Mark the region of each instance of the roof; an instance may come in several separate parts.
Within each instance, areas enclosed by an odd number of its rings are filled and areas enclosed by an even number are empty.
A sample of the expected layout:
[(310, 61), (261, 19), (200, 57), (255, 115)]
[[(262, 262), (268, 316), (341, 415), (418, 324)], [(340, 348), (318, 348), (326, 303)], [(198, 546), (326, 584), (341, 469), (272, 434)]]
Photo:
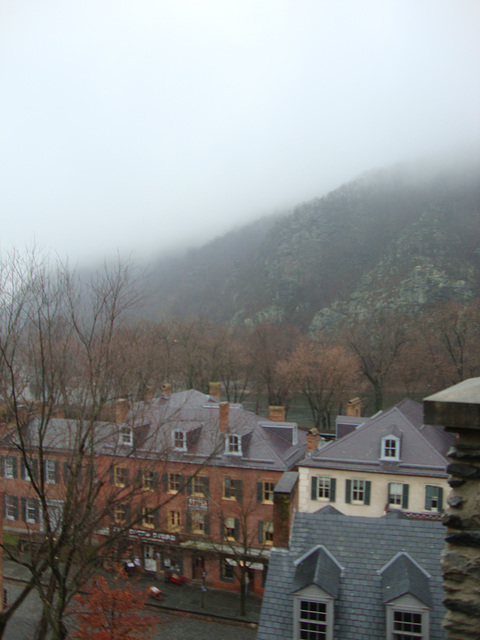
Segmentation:
[[(454, 435), (437, 428), (422, 423), (423, 414), (421, 404), (406, 398), (389, 410), (380, 412), (369, 418), (365, 418), (347, 435), (325, 445), (299, 463), (302, 466), (406, 475), (446, 477), (447, 458), (446, 454), (454, 440)], [(399, 461), (381, 459), (381, 439), (391, 434), (401, 440)], [(343, 426), (347, 421), (344, 416), (339, 416), (338, 421)]]
[[(332, 559), (330, 566), (342, 567), (324, 580), (322, 589), (331, 594), (338, 578), (334, 607), (335, 625), (335, 636), (344, 640), (357, 640), (361, 638), (385, 640), (385, 602), (408, 593), (431, 605), (430, 620), (430, 640), (445, 640), (445, 635), (440, 623), (444, 615), (440, 554), (444, 545), (444, 528), (439, 522), (411, 520), (386, 516), (382, 518), (346, 516), (327, 508), (313, 513), (296, 512), (293, 523), (290, 549), (274, 549), (271, 554), (257, 640), (292, 640), (293, 610), (294, 592), (298, 584), (315, 584), (314, 579), (306, 577), (307, 569), (300, 577), (298, 568), (306, 557), (312, 560), (309, 572), (315, 577), (315, 569), (318, 564), (314, 551), (321, 549)], [(394, 590), (390, 595), (389, 587)]]
[[(165, 460), (196, 464), (208, 463), (215, 465), (286, 471), (304, 457), (306, 448), (306, 435), (292, 422), (273, 422), (246, 410), (239, 404), (230, 404), (228, 425), (225, 434), (221, 433), (219, 426), (220, 402), (214, 398), (192, 389), (148, 401), (137, 402), (131, 407), (124, 423), (119, 425), (112, 422), (96, 422), (94, 426), (96, 452), (113, 455), (131, 455), (132, 445), (122, 444), (122, 428), (132, 429), (134, 456), (147, 458), (153, 455)], [(65, 452), (78, 446), (78, 436), (81, 430), (91, 429), (93, 425), (85, 420), (50, 419), (44, 432), (43, 445), (50, 451)], [(28, 426), (32, 448), (38, 446), (40, 418), (34, 416)], [(239, 437), (240, 453), (227, 453), (225, 445), (225, 435), (235, 435)], [(174, 434), (178, 430), (185, 435), (185, 451), (174, 448)]]

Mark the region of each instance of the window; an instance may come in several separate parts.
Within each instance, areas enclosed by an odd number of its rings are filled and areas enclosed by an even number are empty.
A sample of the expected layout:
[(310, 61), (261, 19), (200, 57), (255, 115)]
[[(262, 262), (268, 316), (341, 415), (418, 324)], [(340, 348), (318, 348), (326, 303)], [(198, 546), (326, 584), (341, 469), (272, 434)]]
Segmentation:
[(173, 473), (168, 473), (168, 492), (175, 493), (179, 492), (181, 484), (181, 478), (179, 474)]
[(143, 489), (152, 491), (156, 489), (158, 481), (158, 477), (156, 473), (152, 471), (143, 471), (141, 477), (142, 487)]
[(124, 487), (128, 485), (128, 469), (124, 467), (114, 467), (113, 472), (113, 483), (118, 487)]
[(125, 523), (127, 519), (127, 507), (124, 505), (115, 505), (114, 510), (113, 517), (114, 515), (114, 522), (120, 524)]
[(236, 500), (241, 501), (242, 497), (242, 481), (236, 479), (224, 478), (224, 490), (223, 497), (226, 499)]
[(387, 605), (387, 640), (429, 640), (429, 610), (418, 601), (418, 608), (414, 605), (408, 606), (399, 603), (395, 604)]
[(225, 558), (220, 560), (220, 578), (224, 581), (233, 582), (235, 578), (234, 565)]
[(345, 500), (347, 503), (369, 505), (370, 503), (370, 494), (371, 482), (366, 480), (355, 479), (351, 480), (346, 480), (346, 496)]
[(33, 476), (34, 479), (36, 479), (38, 475), (38, 461), (35, 459), (29, 460), (26, 464), (26, 461), (22, 460), (21, 467), (21, 476), (23, 480), (31, 481)]
[(266, 481), (257, 483), (257, 501), (265, 503), (273, 503), (274, 495), (274, 491), (275, 483), (271, 481)]
[(16, 496), (12, 496), (4, 495), (4, 515), (5, 519), (10, 520), (18, 520), (18, 499)]
[(383, 438), (381, 448), (381, 459), (388, 460), (400, 460), (400, 440), (398, 437), (390, 435)]
[(295, 625), (295, 634), (294, 636), (296, 640), (332, 640), (333, 636), (333, 602), (331, 599), (319, 600), (297, 596), (294, 601)]
[(312, 476), (311, 483), (311, 500), (317, 500), (335, 502), (335, 494), (336, 482), (335, 478), (320, 476)]
[(273, 522), (269, 521), (264, 522), (260, 521), (258, 522), (259, 532), (259, 544), (272, 545), (273, 543)]
[(209, 533), (208, 522), (208, 517), (206, 514), (198, 512), (194, 512), (190, 514), (191, 520), (191, 525), (188, 529), (192, 531), (195, 534), (203, 535)]
[(429, 511), (435, 511), (439, 512), (439, 513), (443, 511), (443, 488), (438, 486), (426, 485), (425, 488), (425, 509)]
[(233, 434), (227, 436), (226, 443), (226, 453), (232, 454), (241, 455), (241, 447), (240, 436)]
[(12, 456), (5, 456), (2, 460), (2, 476), (7, 479), (12, 479), (17, 477), (17, 461), (16, 457)]
[(39, 523), (39, 503), (38, 499), (32, 498), (22, 498), (22, 514), (23, 520), (27, 523)]
[(228, 540), (233, 541), (238, 539), (238, 519), (231, 517), (226, 517), (224, 520), (224, 537)]
[(173, 435), (174, 443), (174, 448), (178, 450), (182, 450), (182, 451), (186, 450), (186, 440), (185, 433), (182, 431), (175, 431)]
[(58, 500), (47, 501), (47, 512), (50, 529), (52, 531), (56, 531), (60, 529), (62, 523), (63, 515), (63, 502)]
[(203, 496), (207, 495), (208, 491), (207, 490), (208, 478), (200, 476), (193, 476), (191, 484), (191, 491), (192, 495), (197, 496)]
[(168, 510), (168, 521), (167, 525), (168, 527), (168, 531), (172, 532), (176, 532), (180, 531), (181, 525), (181, 521), (180, 512), (172, 510)]
[(409, 485), (403, 483), (393, 482), (388, 484), (388, 506), (398, 506), (404, 508), (408, 508), (408, 495)]
[(154, 528), (155, 524), (155, 519), (156, 510), (152, 508), (144, 507), (142, 509), (142, 525), (146, 528)]
[(58, 483), (58, 462), (54, 460), (45, 460), (45, 481), (48, 483)]
[(120, 444), (129, 446), (133, 445), (133, 435), (132, 430), (130, 427), (126, 426), (122, 426), (120, 430)]

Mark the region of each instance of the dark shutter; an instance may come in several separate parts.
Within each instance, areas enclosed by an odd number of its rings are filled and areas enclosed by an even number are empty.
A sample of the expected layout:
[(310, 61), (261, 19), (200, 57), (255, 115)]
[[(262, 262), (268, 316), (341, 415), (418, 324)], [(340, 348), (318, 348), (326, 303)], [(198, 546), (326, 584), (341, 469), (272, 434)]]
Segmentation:
[(190, 495), (192, 494), (192, 490), (193, 476), (189, 476), (187, 482), (187, 494)]
[(210, 517), (207, 513), (204, 517), (204, 531), (206, 535), (210, 535)]
[(402, 508), (407, 509), (408, 509), (409, 488), (409, 484), (403, 484), (402, 493)]
[(441, 512), (443, 511), (443, 489), (442, 487), (438, 487), (437, 489), (438, 493), (438, 511)]
[(30, 463), (30, 467), (33, 479), (36, 480), (38, 479), (38, 461), (37, 459), (33, 459)]
[(364, 504), (366, 505), (370, 505), (371, 484), (371, 481), (365, 481), (365, 485)]
[(11, 458), (12, 462), (13, 476), (15, 478), (17, 478), (17, 458), (13, 456)]
[(261, 544), (263, 544), (264, 540), (263, 521), (258, 521), (258, 542)]
[(236, 495), (236, 499), (241, 502), (243, 497), (242, 486), (242, 480), (236, 480), (236, 492), (235, 490)]
[(433, 487), (429, 485), (428, 484), (425, 488), (425, 509), (427, 510), (431, 510), (432, 508), (432, 493)]
[(222, 541), (225, 537), (225, 522), (223, 517), (221, 517), (219, 518), (220, 530), (220, 538)]
[(153, 472), (153, 489), (155, 489), (155, 491), (158, 487), (158, 472)]
[(227, 498), (231, 497), (231, 482), (230, 478), (225, 478), (224, 481), (224, 497)]
[(115, 484), (114, 468), (112, 465), (109, 470), (110, 482), (111, 484)]
[(237, 542), (239, 539), (239, 520), (236, 518), (234, 518), (234, 537)]
[(347, 478), (346, 483), (345, 502), (347, 503), (351, 503), (351, 490), (352, 482), (349, 478), (348, 480)]
[(330, 502), (335, 502), (336, 496), (336, 480), (335, 478), (331, 478), (330, 481)]
[(318, 480), (317, 476), (312, 476), (311, 481), (311, 499), (315, 501), (318, 497)]
[(185, 487), (185, 476), (178, 474), (179, 484), (179, 493), (182, 494), (184, 493)]
[(168, 475), (167, 473), (163, 473), (162, 477), (163, 483), (163, 488), (164, 492), (167, 492), (168, 490)]
[(257, 482), (257, 501), (259, 502), (263, 502), (263, 482)]
[(5, 475), (5, 457), (3, 456), (1, 457), (0, 458), (0, 473), (1, 477), (4, 477)]
[(205, 476), (206, 477), (202, 477), (203, 493), (205, 497), (208, 497), (209, 495), (209, 478)]
[(18, 498), (17, 496), (13, 496), (14, 514), (14, 519), (17, 520), (18, 520), (19, 516), (18, 509)]
[(192, 514), (189, 512), (187, 512), (186, 515), (186, 530), (189, 534), (192, 530)]

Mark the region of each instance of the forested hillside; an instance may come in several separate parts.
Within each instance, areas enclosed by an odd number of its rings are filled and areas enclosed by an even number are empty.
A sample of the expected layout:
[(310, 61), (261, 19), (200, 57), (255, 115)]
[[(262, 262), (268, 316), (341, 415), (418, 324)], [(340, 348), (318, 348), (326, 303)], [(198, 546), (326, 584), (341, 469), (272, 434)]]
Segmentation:
[(181, 258), (160, 262), (155, 266), (153, 291), (149, 311), (151, 315), (165, 314), (183, 317), (204, 316), (214, 321), (241, 324), (261, 321), (282, 322), (316, 330), (336, 324), (341, 318), (367, 314), (372, 308), (417, 310), (452, 299), (461, 302), (478, 298), (480, 278), (480, 163), (471, 161), (461, 165), (452, 163), (448, 166), (399, 166), (368, 173), (321, 198), (301, 204), (288, 214), (265, 219), (225, 235)]

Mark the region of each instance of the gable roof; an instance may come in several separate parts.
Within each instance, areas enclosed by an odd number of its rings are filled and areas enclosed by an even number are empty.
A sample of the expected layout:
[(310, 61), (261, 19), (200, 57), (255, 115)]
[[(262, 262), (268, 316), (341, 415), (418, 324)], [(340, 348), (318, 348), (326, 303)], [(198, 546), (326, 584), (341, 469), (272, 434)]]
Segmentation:
[[(364, 419), (353, 431), (315, 451), (301, 462), (301, 466), (411, 475), (446, 477), (446, 467), (448, 463), (445, 456), (454, 439), (454, 435), (422, 423), (422, 405), (406, 398), (389, 410)], [(382, 438), (392, 435), (400, 439), (400, 460), (381, 460), (381, 448)], [(343, 420), (343, 416), (338, 419)]]
[(439, 522), (410, 520), (393, 518), (371, 518), (342, 515), (321, 510), (314, 513), (296, 513), (293, 522), (290, 549), (273, 549), (271, 555), (257, 638), (259, 640), (291, 640), (293, 636), (293, 601), (298, 559), (314, 550), (316, 545), (321, 545), (342, 567), (334, 608), (335, 624), (335, 636), (347, 640), (366, 638), (370, 640), (385, 640), (385, 601), (388, 586), (393, 578), (401, 578), (402, 584), (398, 587), (395, 597), (407, 592), (423, 601), (419, 596), (422, 583), (428, 585), (430, 611), (430, 640), (445, 640), (445, 634), (440, 624), (445, 612), (443, 605), (443, 585), (440, 567), (440, 556), (444, 543), (444, 529)]

